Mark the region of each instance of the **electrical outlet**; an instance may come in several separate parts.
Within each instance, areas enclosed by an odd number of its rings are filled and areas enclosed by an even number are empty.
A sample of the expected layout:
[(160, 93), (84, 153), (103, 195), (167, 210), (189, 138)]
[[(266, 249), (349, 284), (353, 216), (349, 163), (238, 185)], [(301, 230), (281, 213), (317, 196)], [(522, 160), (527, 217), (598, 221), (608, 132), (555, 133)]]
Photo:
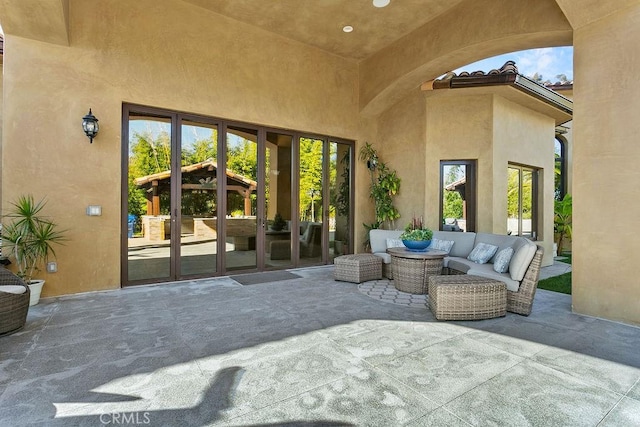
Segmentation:
[(57, 272), (57, 264), (54, 260), (53, 262), (48, 262), (46, 266), (46, 269), (48, 273), (53, 273)]

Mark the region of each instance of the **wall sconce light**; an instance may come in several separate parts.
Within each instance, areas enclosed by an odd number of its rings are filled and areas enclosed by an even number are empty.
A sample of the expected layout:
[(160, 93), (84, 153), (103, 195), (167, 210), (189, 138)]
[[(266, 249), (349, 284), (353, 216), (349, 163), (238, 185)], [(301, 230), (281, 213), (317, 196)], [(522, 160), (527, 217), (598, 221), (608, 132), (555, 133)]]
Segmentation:
[(98, 119), (92, 114), (91, 107), (89, 113), (83, 117), (82, 127), (87, 137), (89, 137), (91, 144), (93, 139), (97, 134), (99, 130)]
[(370, 160), (367, 161), (367, 165), (368, 169), (372, 171), (376, 169), (378, 163), (378, 159), (376, 155), (372, 156)]

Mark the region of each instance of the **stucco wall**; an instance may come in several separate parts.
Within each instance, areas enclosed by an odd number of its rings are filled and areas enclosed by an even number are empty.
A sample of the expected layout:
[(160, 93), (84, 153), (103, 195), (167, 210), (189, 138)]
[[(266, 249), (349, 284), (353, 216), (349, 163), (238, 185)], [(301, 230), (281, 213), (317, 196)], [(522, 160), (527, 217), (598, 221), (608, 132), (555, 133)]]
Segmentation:
[(492, 232), (493, 197), (492, 146), (493, 131), (492, 114), (492, 97), (488, 95), (466, 95), (459, 91), (455, 94), (445, 92), (430, 94), (426, 101), (427, 115), (425, 183), (425, 211), (429, 226), (435, 229), (439, 229), (440, 160), (477, 160), (477, 231)]
[[(361, 125), (357, 104), (358, 69), (355, 63), (228, 19), (178, 0), (125, 2), (112, 0), (97, 2), (72, 0), (69, 11), (70, 46), (45, 43), (10, 35), (6, 36), (4, 73), (6, 114), (4, 124), (3, 201), (14, 200), (19, 194), (32, 193), (38, 198), (46, 196), (50, 201), (46, 211), (67, 231), (68, 243), (57, 250), (59, 270), (56, 274), (41, 273), (46, 282), (44, 296), (119, 287), (120, 226), (121, 102), (131, 102), (359, 140)], [(100, 133), (91, 145), (79, 126), (90, 106), (100, 121)], [(101, 217), (87, 217), (84, 210), (88, 204), (102, 205)]]
[(400, 213), (401, 217), (396, 221), (395, 228), (403, 229), (413, 216), (424, 216), (425, 220), (430, 219), (424, 210), (425, 198), (424, 190), (425, 186), (425, 168), (430, 167), (425, 165), (426, 147), (425, 141), (426, 129), (426, 106), (424, 100), (424, 95), (420, 90), (416, 89), (404, 99), (380, 116), (378, 122), (378, 134), (376, 147), (383, 161), (392, 169), (396, 170), (402, 181), (399, 194), (395, 197), (394, 202)]
[(538, 200), (538, 239), (536, 243), (544, 247), (543, 265), (553, 264), (553, 211), (554, 189), (554, 153), (555, 123), (553, 119), (514, 103), (496, 95), (493, 104), (493, 142), (494, 191), (493, 210), (493, 233), (506, 234), (508, 163), (515, 163), (540, 169)]
[(638, 135), (640, 135), (640, 88), (636, 73), (640, 66), (640, 57), (637, 53), (640, 42), (640, 4), (634, 6), (576, 30), (574, 50), (575, 83), (574, 87), (573, 158), (573, 266), (572, 285), (574, 310), (580, 313), (640, 324), (640, 283), (636, 259), (640, 251), (640, 240), (637, 235), (640, 224), (640, 187), (636, 183), (640, 180)]

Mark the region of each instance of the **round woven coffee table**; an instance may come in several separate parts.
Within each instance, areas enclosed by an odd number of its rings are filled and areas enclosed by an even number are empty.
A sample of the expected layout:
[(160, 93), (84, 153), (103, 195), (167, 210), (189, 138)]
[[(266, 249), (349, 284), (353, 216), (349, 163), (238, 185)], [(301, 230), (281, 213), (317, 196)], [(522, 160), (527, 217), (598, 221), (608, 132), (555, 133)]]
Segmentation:
[(447, 256), (447, 252), (438, 250), (416, 251), (409, 250), (406, 248), (390, 248), (386, 250), (391, 256), (391, 262), (393, 271), (394, 285), (399, 291), (416, 294), (427, 294), (428, 290), (428, 283), (430, 275), (440, 275), (442, 271), (444, 257)]

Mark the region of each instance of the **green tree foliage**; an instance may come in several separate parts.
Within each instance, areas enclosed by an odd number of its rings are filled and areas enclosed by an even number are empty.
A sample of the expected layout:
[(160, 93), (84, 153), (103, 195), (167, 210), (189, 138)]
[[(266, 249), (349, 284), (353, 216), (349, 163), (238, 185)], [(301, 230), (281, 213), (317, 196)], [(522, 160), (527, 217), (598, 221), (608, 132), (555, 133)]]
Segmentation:
[(451, 191), (445, 190), (444, 195), (443, 218), (454, 218), (459, 219), (463, 218), (463, 201), (461, 195), (456, 191)]
[[(170, 143), (170, 135), (166, 132), (162, 132), (154, 139), (151, 133), (135, 133), (130, 144), (129, 172), (128, 173), (128, 205), (129, 213), (139, 216), (146, 214), (147, 208), (147, 201), (145, 190), (136, 186), (134, 180), (141, 177), (168, 170), (170, 169), (171, 148)], [(165, 210), (168, 214), (169, 207), (161, 199), (161, 210)]]
[[(459, 192), (455, 191), (444, 190), (443, 211), (443, 218), (454, 218), (459, 219), (463, 218), (463, 201)], [(461, 165), (447, 165), (448, 170), (444, 182), (445, 187), (459, 180), (464, 177), (464, 172)]]
[(519, 199), (520, 191), (520, 178), (522, 174), (522, 215), (523, 219), (530, 219), (532, 216), (532, 174), (526, 171), (521, 174), (519, 169), (509, 168), (508, 179), (507, 202), (507, 212), (509, 218), (518, 218), (520, 213), (520, 203)]
[(300, 220), (307, 221), (321, 217), (322, 213), (322, 141), (308, 138), (300, 138)]

